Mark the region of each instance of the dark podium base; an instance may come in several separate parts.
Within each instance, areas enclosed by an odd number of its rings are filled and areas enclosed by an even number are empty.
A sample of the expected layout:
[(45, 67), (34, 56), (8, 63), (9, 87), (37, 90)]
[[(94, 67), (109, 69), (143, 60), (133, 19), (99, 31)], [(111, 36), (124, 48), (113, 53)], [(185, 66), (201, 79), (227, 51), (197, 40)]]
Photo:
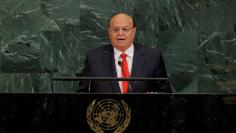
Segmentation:
[(115, 95), (101, 94), (0, 94), (0, 132), (3, 133), (12, 132), (16, 133), (20, 132), (27, 133), (68, 133), (72, 132), (79, 133), (88, 133), (93, 132), (88, 125), (86, 114), (87, 108), (95, 99), (98, 101), (104, 99), (122, 100), (126, 102), (131, 110), (131, 120), (125, 132), (129, 133), (133, 132), (138, 133), (195, 133), (203, 132), (212, 133), (236, 133), (236, 107), (235, 96), (231, 95), (200, 95), (160, 94), (140, 94), (132, 95), (134, 94), (123, 95), (113, 94)]

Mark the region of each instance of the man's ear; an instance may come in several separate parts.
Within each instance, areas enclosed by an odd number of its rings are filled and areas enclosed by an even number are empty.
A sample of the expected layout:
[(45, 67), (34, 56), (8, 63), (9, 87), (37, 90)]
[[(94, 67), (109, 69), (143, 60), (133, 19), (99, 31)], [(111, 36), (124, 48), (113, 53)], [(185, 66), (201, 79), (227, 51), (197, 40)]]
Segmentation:
[(136, 27), (134, 27), (133, 30), (133, 32), (137, 33), (136, 32)]
[(107, 31), (108, 35), (110, 35), (110, 31), (111, 32), (109, 27), (108, 29), (107, 27)]

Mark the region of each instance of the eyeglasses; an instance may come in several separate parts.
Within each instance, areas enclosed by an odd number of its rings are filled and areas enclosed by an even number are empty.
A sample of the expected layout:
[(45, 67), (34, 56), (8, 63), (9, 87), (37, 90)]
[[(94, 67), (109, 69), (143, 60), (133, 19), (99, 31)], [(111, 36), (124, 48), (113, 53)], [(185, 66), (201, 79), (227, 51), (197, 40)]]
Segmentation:
[(113, 28), (109, 29), (113, 32), (111, 33), (117, 34), (120, 30), (124, 33), (126, 33), (130, 32), (133, 28), (132, 26), (132, 28), (124, 27), (122, 28)]

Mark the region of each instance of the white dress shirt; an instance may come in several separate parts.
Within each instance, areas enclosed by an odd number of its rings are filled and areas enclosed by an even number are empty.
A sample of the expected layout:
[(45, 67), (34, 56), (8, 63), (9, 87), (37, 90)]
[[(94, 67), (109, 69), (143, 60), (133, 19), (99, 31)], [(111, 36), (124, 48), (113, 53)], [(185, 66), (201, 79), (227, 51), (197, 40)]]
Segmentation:
[[(117, 77), (122, 77), (122, 71), (121, 67), (118, 63), (120, 60), (122, 63), (122, 58), (120, 56), (123, 52), (119, 51), (118, 49), (114, 48), (114, 56), (116, 69), (117, 75)], [(133, 60), (134, 48), (133, 43), (124, 53), (127, 55), (126, 59), (128, 63), (128, 66), (130, 75), (131, 75), (132, 67)], [(123, 92), (122, 85), (122, 81), (119, 81), (119, 84), (121, 92)]]

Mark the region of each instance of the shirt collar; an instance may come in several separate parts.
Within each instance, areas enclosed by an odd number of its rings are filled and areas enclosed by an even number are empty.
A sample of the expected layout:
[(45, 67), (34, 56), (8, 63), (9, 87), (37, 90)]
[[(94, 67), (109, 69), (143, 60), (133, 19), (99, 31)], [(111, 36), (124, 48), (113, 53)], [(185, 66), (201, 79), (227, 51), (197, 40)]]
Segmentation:
[[(127, 57), (131, 57), (132, 59), (134, 51), (134, 47), (133, 42), (130, 47), (125, 51), (125, 54), (127, 54)], [(120, 56), (123, 52), (115, 48), (114, 49), (114, 54), (116, 59), (119, 59)]]

